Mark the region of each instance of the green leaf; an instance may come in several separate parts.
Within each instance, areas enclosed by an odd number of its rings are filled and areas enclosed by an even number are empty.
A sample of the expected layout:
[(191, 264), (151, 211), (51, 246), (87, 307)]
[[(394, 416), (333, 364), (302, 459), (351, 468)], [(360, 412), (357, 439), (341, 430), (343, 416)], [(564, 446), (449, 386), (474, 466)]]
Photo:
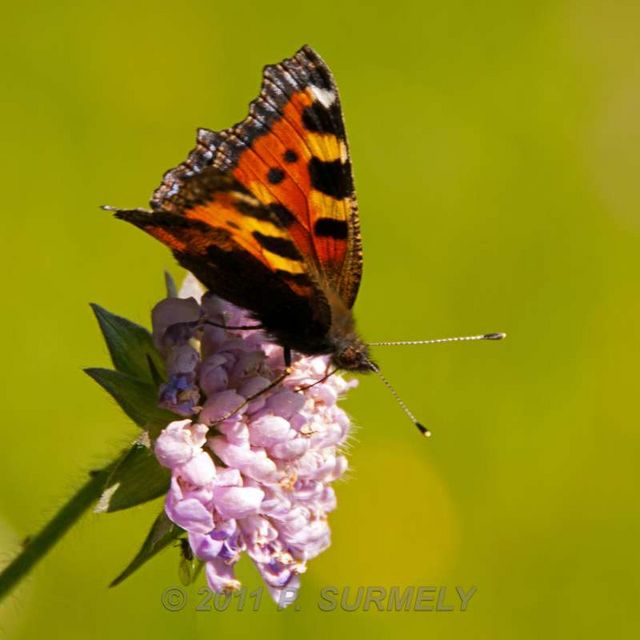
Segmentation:
[(88, 368), (84, 371), (106, 390), (118, 403), (123, 410), (137, 425), (148, 429), (153, 437), (169, 423), (181, 417), (157, 406), (157, 389), (155, 385), (120, 372), (101, 368)]
[(110, 585), (112, 587), (117, 585), (133, 573), (151, 558), (177, 538), (183, 533), (182, 529), (171, 522), (163, 511), (156, 519), (149, 532), (139, 551), (131, 562), (120, 575), (117, 576)]
[(148, 356), (148, 364), (151, 376), (154, 384), (159, 388), (164, 381), (164, 380), (161, 374), (157, 369), (152, 359)]
[(178, 292), (177, 287), (175, 281), (172, 276), (168, 271), (164, 271), (165, 280), (166, 294), (167, 298), (178, 298)]
[(111, 512), (129, 508), (159, 497), (168, 491), (171, 475), (168, 469), (161, 467), (150, 448), (141, 442), (136, 442), (124, 455), (108, 479), (101, 497), (95, 509), (96, 513)]
[(149, 366), (149, 360), (153, 363), (155, 370), (160, 372), (164, 376), (164, 363), (153, 342), (152, 336), (145, 328), (122, 317), (113, 314), (96, 304), (91, 304), (108, 347), (113, 364), (117, 371), (144, 380), (153, 381), (152, 373)]

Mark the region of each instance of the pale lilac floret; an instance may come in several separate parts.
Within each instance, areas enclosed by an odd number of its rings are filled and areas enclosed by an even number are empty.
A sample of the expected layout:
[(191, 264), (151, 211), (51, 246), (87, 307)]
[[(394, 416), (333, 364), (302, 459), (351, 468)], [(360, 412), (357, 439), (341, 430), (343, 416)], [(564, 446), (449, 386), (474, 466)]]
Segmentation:
[(153, 337), (165, 359), (169, 381), (161, 387), (160, 403), (185, 418), (168, 424), (155, 441), (155, 453), (160, 463), (171, 470), (173, 480), (164, 506), (169, 519), (186, 531), (193, 554), (205, 563), (208, 585), (217, 592), (239, 589), (240, 585), (234, 575), (234, 566), (244, 551), (251, 557), (276, 602), (284, 590), (296, 590), (307, 563), (330, 545), (330, 534), (327, 517), (337, 504), (331, 483), (345, 473), (348, 463), (342, 452), (350, 430), (349, 417), (335, 403), (356, 381), (347, 381), (335, 374), (323, 380), (327, 372), (327, 357), (297, 357), (292, 372), (282, 383), (261, 394), (283, 369), (282, 348), (268, 341), (261, 330), (227, 330), (207, 322), (229, 326), (257, 324), (246, 312), (209, 294), (204, 295), (196, 280), (189, 276), (180, 294), (188, 297), (167, 299), (157, 305), (153, 313)]

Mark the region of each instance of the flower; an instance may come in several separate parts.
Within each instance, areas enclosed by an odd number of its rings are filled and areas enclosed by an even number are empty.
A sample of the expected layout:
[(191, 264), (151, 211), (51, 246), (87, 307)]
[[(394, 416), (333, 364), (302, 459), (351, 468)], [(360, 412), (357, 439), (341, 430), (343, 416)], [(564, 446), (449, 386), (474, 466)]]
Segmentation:
[(241, 326), (256, 324), (247, 312), (201, 290), (195, 278), (188, 276), (179, 298), (167, 298), (156, 306), (152, 315), (154, 340), (166, 363), (169, 381), (160, 388), (160, 404), (185, 418), (169, 423), (157, 437), (154, 450), (159, 463), (171, 470), (171, 483), (164, 507), (168, 518), (187, 532), (189, 544), (195, 556), (204, 562), (209, 586), (217, 592), (236, 590), (241, 586), (234, 576), (234, 566), (243, 552), (252, 558), (274, 599), (279, 602), (283, 590), (296, 590), (307, 563), (330, 545), (330, 531), (326, 516), (337, 506), (332, 482), (343, 475), (348, 465), (342, 450), (350, 431), (350, 420), (336, 402), (355, 383), (335, 374), (327, 377), (328, 357), (294, 357), (292, 373), (280, 383), (267, 388), (284, 371), (283, 349), (269, 341), (261, 330), (233, 330), (214, 325)]

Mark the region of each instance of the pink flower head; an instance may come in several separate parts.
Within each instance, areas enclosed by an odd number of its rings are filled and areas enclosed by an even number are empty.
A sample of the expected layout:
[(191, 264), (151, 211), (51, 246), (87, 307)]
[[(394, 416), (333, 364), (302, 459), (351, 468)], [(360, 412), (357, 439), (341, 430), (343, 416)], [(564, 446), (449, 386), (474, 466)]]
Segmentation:
[(240, 584), (234, 576), (234, 565), (244, 551), (252, 558), (276, 602), (282, 589), (296, 589), (307, 562), (331, 544), (327, 515), (337, 504), (331, 483), (344, 474), (348, 462), (340, 452), (349, 434), (350, 418), (335, 404), (340, 396), (357, 383), (335, 374), (320, 382), (327, 372), (328, 357), (296, 357), (292, 372), (282, 383), (260, 394), (282, 371), (284, 365), (282, 348), (269, 342), (261, 330), (227, 330), (210, 324), (206, 321), (231, 326), (257, 324), (246, 312), (202, 290), (190, 275), (181, 292), (182, 298), (163, 299), (153, 311), (154, 339), (165, 358), (170, 380), (161, 388), (161, 404), (186, 418), (170, 423), (155, 441), (155, 454), (160, 463), (171, 470), (172, 481), (165, 505), (166, 516), (187, 532), (193, 554), (205, 563), (209, 587), (218, 592), (238, 589)]

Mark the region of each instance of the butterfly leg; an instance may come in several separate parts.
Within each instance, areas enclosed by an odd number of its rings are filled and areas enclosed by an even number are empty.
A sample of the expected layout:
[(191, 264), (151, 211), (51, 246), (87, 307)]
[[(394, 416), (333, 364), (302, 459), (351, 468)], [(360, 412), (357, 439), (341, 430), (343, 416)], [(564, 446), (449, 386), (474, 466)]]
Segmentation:
[(237, 326), (227, 325), (209, 320), (207, 320), (203, 323), (225, 329), (232, 330), (257, 330), (262, 329), (265, 327), (261, 324), (251, 325), (243, 325)]
[(326, 374), (321, 378), (310, 384), (295, 388), (295, 392), (301, 392), (306, 390), (310, 388), (327, 380), (331, 376), (335, 374), (338, 370), (338, 368), (334, 368), (334, 369), (330, 371), (328, 367)]

